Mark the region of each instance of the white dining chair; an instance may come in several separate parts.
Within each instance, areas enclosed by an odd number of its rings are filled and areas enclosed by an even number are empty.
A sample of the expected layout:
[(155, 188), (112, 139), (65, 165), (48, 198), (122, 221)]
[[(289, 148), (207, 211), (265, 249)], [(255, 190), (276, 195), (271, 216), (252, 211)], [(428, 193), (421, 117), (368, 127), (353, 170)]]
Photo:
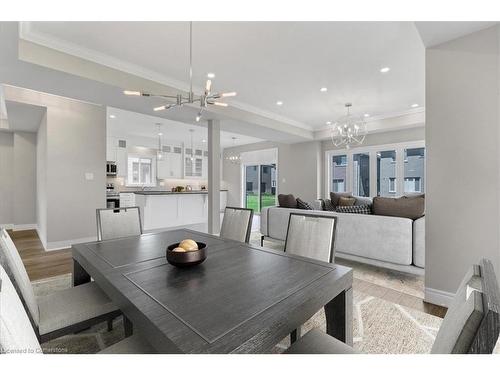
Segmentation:
[[(491, 354), (498, 340), (500, 329), (500, 288), (491, 261), (484, 259), (478, 265), (474, 265), (464, 278), (459, 287), (440, 327), (431, 350), (431, 354)], [(355, 350), (351, 347), (340, 341), (317, 329), (313, 329), (306, 334), (291, 346), (285, 353), (290, 354), (356, 354)]]
[(250, 238), (253, 216), (253, 209), (234, 207), (226, 207), (224, 213), (223, 221), (221, 226), (220, 237), (223, 238), (248, 243)]
[[(40, 343), (23, 306), (22, 302), (4, 268), (0, 264), (0, 354), (43, 354)], [(107, 354), (143, 354), (155, 352), (149, 343), (136, 334), (133, 335), (105, 349), (98, 353)]]
[(11, 277), (20, 295), (40, 342), (44, 342), (55, 338), (87, 328), (104, 321), (109, 321), (122, 314), (119, 310), (93, 281), (79, 286), (55, 292), (46, 296), (35, 297), (34, 291), (25, 268), (18, 251), (6, 230), (2, 229), (0, 233), (0, 261)]
[(99, 241), (139, 235), (142, 235), (142, 227), (139, 207), (121, 207), (123, 208), (97, 209), (96, 211), (97, 225), (97, 237)]

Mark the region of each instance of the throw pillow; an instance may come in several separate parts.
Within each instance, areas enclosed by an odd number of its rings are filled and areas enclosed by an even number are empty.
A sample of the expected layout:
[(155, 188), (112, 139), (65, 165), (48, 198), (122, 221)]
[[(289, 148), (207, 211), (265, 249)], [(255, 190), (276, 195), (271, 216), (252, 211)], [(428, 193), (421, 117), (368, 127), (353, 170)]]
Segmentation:
[(364, 214), (372, 214), (372, 210), (370, 205), (354, 205), (352, 206), (338, 206), (336, 210), (337, 212), (342, 213)]
[(313, 210), (313, 208), (306, 202), (299, 198), (296, 199), (296, 204), (298, 209)]
[(369, 205), (371, 206), (373, 202), (372, 199), (373, 198), (366, 197), (354, 196), (355, 199), (356, 197), (356, 201), (354, 205), (360, 206)]
[(330, 199), (332, 203), (333, 207), (334, 207), (338, 206), (339, 202), (339, 199), (342, 197), (352, 197), (352, 193), (351, 192), (339, 193), (334, 192), (330, 192)]
[(373, 214), (377, 215), (402, 217), (414, 220), (424, 216), (425, 210), (425, 196), (404, 196), (399, 198), (375, 197), (373, 200)]
[(323, 201), (323, 210), (326, 211), (335, 211), (335, 207), (330, 199), (326, 199), (324, 200)]
[(352, 197), (340, 197), (338, 203), (338, 205), (336, 206), (336, 210), (339, 206), (353, 206), (356, 201), (356, 199)]
[(289, 195), (283, 194), (279, 194), (278, 197), (279, 206), (281, 207), (288, 208), (297, 208), (297, 202), (293, 194), (287, 194)]

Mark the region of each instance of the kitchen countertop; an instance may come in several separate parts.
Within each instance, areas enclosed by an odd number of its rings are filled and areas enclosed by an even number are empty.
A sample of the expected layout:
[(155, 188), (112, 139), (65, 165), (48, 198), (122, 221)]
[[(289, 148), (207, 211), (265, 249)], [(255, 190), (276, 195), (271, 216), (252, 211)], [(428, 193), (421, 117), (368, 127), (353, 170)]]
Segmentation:
[[(184, 194), (208, 194), (208, 190), (201, 190), (185, 191), (181, 192), (163, 191), (146, 190), (142, 191), (131, 191), (121, 192), (124, 193), (132, 193), (140, 195), (165, 195)], [(219, 190), (222, 191), (227, 191), (229, 190), (223, 189)]]

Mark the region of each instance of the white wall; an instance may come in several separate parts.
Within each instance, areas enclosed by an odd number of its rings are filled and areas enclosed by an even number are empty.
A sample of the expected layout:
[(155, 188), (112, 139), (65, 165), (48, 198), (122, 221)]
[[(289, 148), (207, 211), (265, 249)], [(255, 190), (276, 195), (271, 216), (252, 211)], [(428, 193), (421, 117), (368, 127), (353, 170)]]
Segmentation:
[(427, 49), (426, 54), (426, 142), (427, 149), (426, 256), (425, 299), (430, 302), (446, 304), (456, 291), (460, 281), (470, 266), (481, 258), (486, 257), (492, 260), (499, 276), (500, 272), (499, 227), (499, 195), (500, 146), (499, 129), (499, 27), (494, 27)]

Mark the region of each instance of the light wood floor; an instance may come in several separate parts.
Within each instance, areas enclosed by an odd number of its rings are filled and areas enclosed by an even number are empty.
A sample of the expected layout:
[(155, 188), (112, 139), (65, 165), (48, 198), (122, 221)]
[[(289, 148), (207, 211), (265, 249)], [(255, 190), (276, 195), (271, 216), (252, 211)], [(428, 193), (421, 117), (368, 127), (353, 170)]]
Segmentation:
[[(67, 249), (48, 252), (44, 250), (36, 231), (31, 230), (11, 232), (13, 231), (8, 231), (18, 249), (29, 276), (32, 281), (56, 276), (66, 274), (72, 272), (72, 258), (71, 249)], [(446, 308), (427, 303), (420, 298), (369, 282), (354, 278), (353, 286), (355, 290), (358, 290), (366, 294), (376, 297), (437, 316), (444, 317), (446, 312)]]

